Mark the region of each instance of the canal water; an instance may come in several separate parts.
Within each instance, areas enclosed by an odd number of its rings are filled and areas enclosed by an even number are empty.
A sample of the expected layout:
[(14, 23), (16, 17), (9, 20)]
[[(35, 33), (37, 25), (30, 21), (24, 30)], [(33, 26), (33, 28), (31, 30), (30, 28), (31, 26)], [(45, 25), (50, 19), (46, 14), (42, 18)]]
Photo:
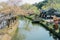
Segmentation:
[(54, 36), (50, 36), (49, 31), (48, 31), (40, 25), (36, 24), (32, 24), (31, 21), (27, 20), (19, 20), (18, 32), (17, 33), (14, 39), (12, 40), (54, 40), (53, 37)]

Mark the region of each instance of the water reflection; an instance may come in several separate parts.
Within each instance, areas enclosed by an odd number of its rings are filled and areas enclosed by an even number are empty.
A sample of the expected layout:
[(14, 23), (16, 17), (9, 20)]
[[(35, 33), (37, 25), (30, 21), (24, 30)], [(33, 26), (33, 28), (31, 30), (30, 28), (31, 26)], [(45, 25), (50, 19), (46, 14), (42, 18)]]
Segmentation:
[[(41, 26), (36, 24), (35, 25), (31, 23), (31, 21), (28, 20), (19, 20), (19, 31), (18, 31), (17, 35), (16, 35), (17, 37), (15, 38), (15, 40), (56, 40), (56, 39), (53, 39), (53, 36), (51, 36), (52, 34), (48, 32), (47, 30), (46, 30)], [(50, 34), (51, 34), (51, 35)]]
[(24, 40), (25, 39), (25, 35), (21, 33), (20, 32), (18, 27), (17, 31), (12, 39), (13, 40)]
[(50, 32), (49, 31), (50, 36), (52, 36), (54, 40), (60, 40), (59, 38), (58, 38)]

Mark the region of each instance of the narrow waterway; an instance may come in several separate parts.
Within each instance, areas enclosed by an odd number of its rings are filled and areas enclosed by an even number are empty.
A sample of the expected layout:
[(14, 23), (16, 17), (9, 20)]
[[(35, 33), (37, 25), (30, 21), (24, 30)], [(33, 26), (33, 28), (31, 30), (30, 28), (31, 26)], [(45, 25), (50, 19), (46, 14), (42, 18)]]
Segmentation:
[(49, 31), (45, 30), (46, 29), (41, 26), (37, 24), (32, 24), (31, 21), (27, 20), (19, 20), (19, 23), (18, 32), (14, 40), (54, 40), (53, 37), (54, 36), (50, 36)]

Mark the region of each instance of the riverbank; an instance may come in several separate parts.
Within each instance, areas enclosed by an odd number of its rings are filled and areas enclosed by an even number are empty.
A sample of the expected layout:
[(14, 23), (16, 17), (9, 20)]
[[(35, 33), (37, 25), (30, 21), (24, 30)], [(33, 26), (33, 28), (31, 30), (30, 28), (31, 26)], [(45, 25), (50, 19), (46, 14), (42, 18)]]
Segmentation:
[(26, 16), (25, 18), (29, 19), (33, 22), (31, 23), (36, 23), (41, 25), (53, 34), (58, 38), (60, 38), (60, 28), (56, 30), (54, 30), (53, 26), (53, 22), (52, 24), (50, 23), (49, 23), (43, 19), (41, 18), (37, 19), (37, 20)]
[[(54, 35), (58, 38), (60, 39), (60, 29), (54, 30), (53, 25), (53, 23), (51, 24), (44, 20), (37, 21), (40, 22), (38, 24), (42, 25), (42, 26)], [(33, 21), (33, 23), (36, 23), (36, 21)]]
[(15, 33), (17, 29), (18, 25), (18, 21), (16, 21), (10, 25), (9, 28), (5, 28), (1, 30), (0, 31), (0, 40), (11, 40)]

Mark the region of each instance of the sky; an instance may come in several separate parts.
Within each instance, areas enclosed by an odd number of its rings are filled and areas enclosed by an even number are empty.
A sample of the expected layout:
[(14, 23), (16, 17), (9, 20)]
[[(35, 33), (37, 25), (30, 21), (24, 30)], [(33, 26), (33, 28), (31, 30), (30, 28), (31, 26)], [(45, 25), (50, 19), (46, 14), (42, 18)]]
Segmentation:
[[(25, 3), (33, 4), (37, 2), (37, 3), (42, 1), (44, 0), (22, 0), (23, 5)], [(7, 2), (9, 0), (0, 0), (0, 2)]]
[(37, 3), (42, 1), (44, 0), (23, 0), (23, 3), (26, 3), (33, 4), (37, 2)]
[(6, 2), (8, 0), (0, 0), (0, 2)]

